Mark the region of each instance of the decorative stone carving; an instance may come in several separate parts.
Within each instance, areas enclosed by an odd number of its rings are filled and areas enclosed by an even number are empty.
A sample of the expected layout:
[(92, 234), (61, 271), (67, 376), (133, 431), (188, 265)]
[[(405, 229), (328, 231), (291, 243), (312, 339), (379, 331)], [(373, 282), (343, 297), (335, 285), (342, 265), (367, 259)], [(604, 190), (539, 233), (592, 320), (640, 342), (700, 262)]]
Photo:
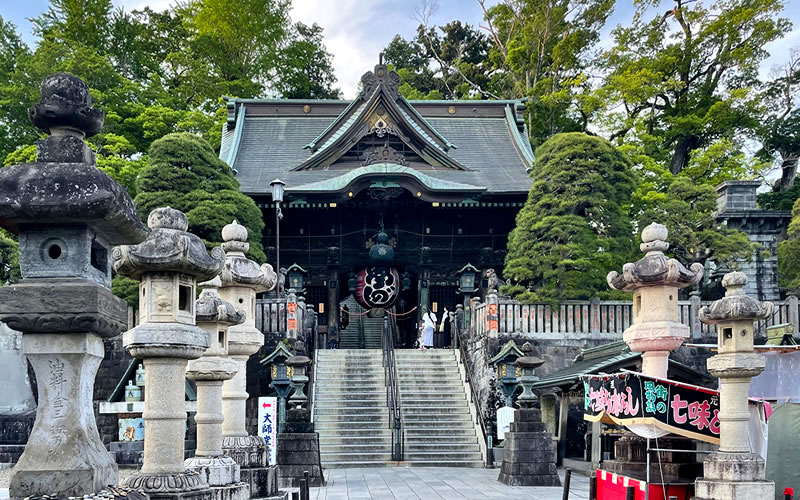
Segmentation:
[[(187, 361), (201, 356), (211, 343), (210, 334), (195, 325), (195, 281), (211, 279), (221, 271), (224, 263), (222, 248), (214, 248), (209, 255), (201, 238), (187, 232), (188, 220), (183, 212), (167, 207), (153, 210), (148, 217), (149, 235), (140, 245), (116, 247), (112, 253), (114, 269), (119, 273), (140, 281), (140, 324), (123, 335), (123, 344), (134, 357), (143, 360), (147, 375), (143, 416), (145, 423), (144, 458), (140, 474), (128, 479), (128, 486), (140, 485), (146, 493), (163, 498), (211, 498), (211, 493), (204, 475), (184, 474), (184, 429), (186, 417), (184, 396)], [(226, 312), (217, 310), (217, 315)]]
[(741, 272), (731, 272), (723, 277), (722, 283), (726, 290), (726, 296), (699, 310), (699, 317), (702, 322), (717, 325), (719, 353), (708, 359), (707, 364), (709, 372), (720, 379), (720, 442), (719, 453), (711, 455), (704, 461), (704, 476), (696, 481), (696, 497), (700, 499), (717, 500), (730, 500), (742, 498), (774, 498), (774, 483), (765, 480), (765, 464), (760, 456), (750, 452), (749, 439), (749, 423), (750, 417), (748, 397), (751, 378), (763, 371), (765, 364), (763, 356), (754, 352), (753, 343), (753, 322), (771, 317), (774, 307), (770, 301), (762, 303), (745, 295), (744, 289), (747, 283), (747, 276)]
[(222, 299), (232, 304), (237, 310), (245, 312), (245, 322), (228, 327), (228, 357), (237, 364), (236, 375), (223, 383), (223, 410), (224, 420), (222, 430), (223, 438), (222, 445), (224, 454), (234, 459), (241, 468), (241, 480), (251, 485), (251, 495), (255, 497), (267, 497), (266, 482), (256, 480), (267, 475), (267, 448), (262, 438), (249, 436), (246, 430), (246, 366), (249, 356), (257, 352), (264, 342), (263, 334), (255, 327), (255, 293), (268, 291), (274, 288), (278, 278), (271, 265), (265, 264), (260, 266), (245, 256), (249, 248), (247, 229), (234, 221), (222, 229), (225, 264), (220, 276), (221, 286), (218, 291)]
[(117, 466), (99, 438), (91, 402), (95, 375), (104, 354), (101, 337), (118, 335), (127, 319), (127, 306), (110, 292), (111, 268), (109, 259), (112, 244), (139, 243), (147, 234), (126, 191), (94, 165), (94, 158), (83, 138), (96, 134), (103, 125), (103, 111), (93, 109), (88, 87), (79, 78), (64, 73), (50, 76), (41, 84), (41, 100), (29, 111), (32, 122), (50, 135), (37, 143), (37, 162), (0, 168), (0, 227), (19, 235), (20, 264), (23, 280), (17, 285), (0, 288), (0, 320), (23, 332), (23, 350), (37, 375), (39, 398), (37, 417), (26, 446), (14, 470), (10, 484), (11, 498), (54, 494), (60, 496), (81, 496), (117, 482)]
[(678, 309), (678, 289), (697, 284), (702, 278), (704, 269), (700, 263), (694, 263), (688, 269), (675, 259), (668, 258), (662, 253), (670, 247), (667, 242), (668, 232), (665, 226), (653, 222), (642, 231), (642, 243), (639, 248), (646, 255), (637, 262), (625, 264), (621, 275), (615, 271), (610, 272), (607, 277), (608, 284), (613, 289), (632, 292), (634, 305), (632, 325), (623, 333), (625, 341), (633, 351), (642, 353), (642, 372), (651, 376), (666, 378), (669, 353), (680, 346), (689, 335), (689, 328), (681, 324)]

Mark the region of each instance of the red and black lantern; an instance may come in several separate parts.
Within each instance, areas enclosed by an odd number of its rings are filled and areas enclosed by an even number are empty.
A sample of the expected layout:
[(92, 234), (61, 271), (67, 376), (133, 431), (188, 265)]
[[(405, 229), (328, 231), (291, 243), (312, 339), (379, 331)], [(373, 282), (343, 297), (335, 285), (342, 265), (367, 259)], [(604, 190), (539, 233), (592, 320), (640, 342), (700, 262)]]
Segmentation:
[(370, 266), (359, 271), (356, 278), (356, 286), (354, 297), (359, 304), (368, 309), (377, 308), (388, 308), (392, 306), (398, 298), (401, 287), (401, 283), (400, 276), (396, 268), (384, 266)]

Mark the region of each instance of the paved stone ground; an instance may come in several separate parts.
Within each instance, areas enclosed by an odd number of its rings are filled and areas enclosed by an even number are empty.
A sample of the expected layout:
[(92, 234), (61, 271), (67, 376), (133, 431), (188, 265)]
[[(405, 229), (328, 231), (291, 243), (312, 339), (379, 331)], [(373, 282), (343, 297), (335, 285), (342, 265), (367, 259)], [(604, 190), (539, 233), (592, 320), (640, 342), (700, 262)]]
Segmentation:
[[(431, 500), (444, 499), (448, 500), (465, 499), (558, 500), (562, 499), (562, 488), (542, 487), (510, 487), (497, 482), (498, 469), (414, 467), (388, 467), (382, 468), (331, 469), (325, 471), (327, 486), (323, 488), (311, 488), (311, 500)], [(588, 500), (588, 478), (579, 474), (572, 474), (570, 500)], [(0, 470), (0, 500), (7, 499), (10, 470)], [(133, 471), (121, 470), (121, 476), (128, 476)], [(563, 470), (558, 473), (563, 478)]]
[[(433, 467), (388, 467), (378, 468), (331, 469), (325, 471), (327, 486), (323, 488), (312, 488), (310, 493), (311, 500), (399, 500), (472, 499), (557, 500), (562, 499), (562, 488), (544, 487), (509, 487), (497, 482), (498, 469)], [(570, 500), (588, 500), (588, 477), (573, 473), (571, 481)], [(564, 471), (559, 471), (563, 481)]]

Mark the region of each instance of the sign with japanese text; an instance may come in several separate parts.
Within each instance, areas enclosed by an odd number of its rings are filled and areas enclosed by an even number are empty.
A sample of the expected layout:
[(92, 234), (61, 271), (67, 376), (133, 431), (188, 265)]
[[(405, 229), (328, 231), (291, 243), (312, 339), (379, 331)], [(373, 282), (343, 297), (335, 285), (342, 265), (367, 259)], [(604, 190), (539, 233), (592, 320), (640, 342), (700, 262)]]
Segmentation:
[(278, 404), (277, 397), (258, 397), (258, 434), (265, 442), (269, 449), (269, 465), (276, 465), (276, 460), (277, 448), (276, 444), (277, 436), (277, 420)]
[(718, 391), (679, 383), (663, 379), (649, 377), (635, 372), (625, 372), (620, 374), (583, 377), (584, 395), (584, 419), (592, 421), (608, 419), (619, 425), (650, 424), (676, 434), (712, 443), (719, 444), (720, 427), (719, 414), (720, 407)]

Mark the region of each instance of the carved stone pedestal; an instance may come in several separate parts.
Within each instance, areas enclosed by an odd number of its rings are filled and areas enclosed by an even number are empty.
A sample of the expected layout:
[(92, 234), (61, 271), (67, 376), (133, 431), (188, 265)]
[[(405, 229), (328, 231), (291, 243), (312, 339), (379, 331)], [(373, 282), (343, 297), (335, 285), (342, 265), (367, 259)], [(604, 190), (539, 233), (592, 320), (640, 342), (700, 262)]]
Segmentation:
[(24, 338), (23, 348), (35, 371), (38, 383), (39, 407), (35, 423), (24, 452), (15, 467), (10, 486), (13, 499), (55, 491), (67, 495), (80, 496), (93, 491), (98, 491), (117, 482), (117, 466), (99, 438), (91, 402), (86, 396), (91, 394), (95, 376), (103, 356), (103, 342), (94, 334), (26, 334)]
[(189, 471), (183, 473), (147, 474), (141, 474), (129, 477), (126, 483), (127, 487), (144, 491), (153, 500), (212, 500), (212, 493), (204, 476), (197, 472)]
[(552, 435), (545, 430), (545, 425), (541, 420), (541, 411), (537, 408), (521, 408), (516, 410), (514, 420), (510, 425), (510, 430), (506, 434), (502, 465), (498, 481), (511, 486), (560, 486), (561, 482), (556, 469), (556, 455), (552, 443)]
[(314, 431), (314, 425), (310, 420), (310, 412), (306, 409), (289, 409), (287, 413), (287, 419), (283, 431), (278, 435), (277, 444), (277, 459), (279, 470), (279, 487), (299, 487), (305, 471), (309, 471), (309, 486), (314, 487), (324, 486), (325, 482), (322, 471), (319, 448), (319, 434)]
[(251, 497), (249, 484), (240, 481), (239, 465), (229, 457), (220, 456), (218, 457), (194, 457), (186, 460), (185, 463), (187, 469), (196, 471), (203, 475), (208, 483), (211, 487), (213, 500), (247, 500)]
[(242, 437), (223, 437), (223, 449), (226, 456), (232, 458), (240, 467), (240, 481), (249, 485), (251, 498), (285, 498), (278, 495), (278, 466), (268, 466), (268, 450), (263, 440), (255, 436), (244, 436)]

